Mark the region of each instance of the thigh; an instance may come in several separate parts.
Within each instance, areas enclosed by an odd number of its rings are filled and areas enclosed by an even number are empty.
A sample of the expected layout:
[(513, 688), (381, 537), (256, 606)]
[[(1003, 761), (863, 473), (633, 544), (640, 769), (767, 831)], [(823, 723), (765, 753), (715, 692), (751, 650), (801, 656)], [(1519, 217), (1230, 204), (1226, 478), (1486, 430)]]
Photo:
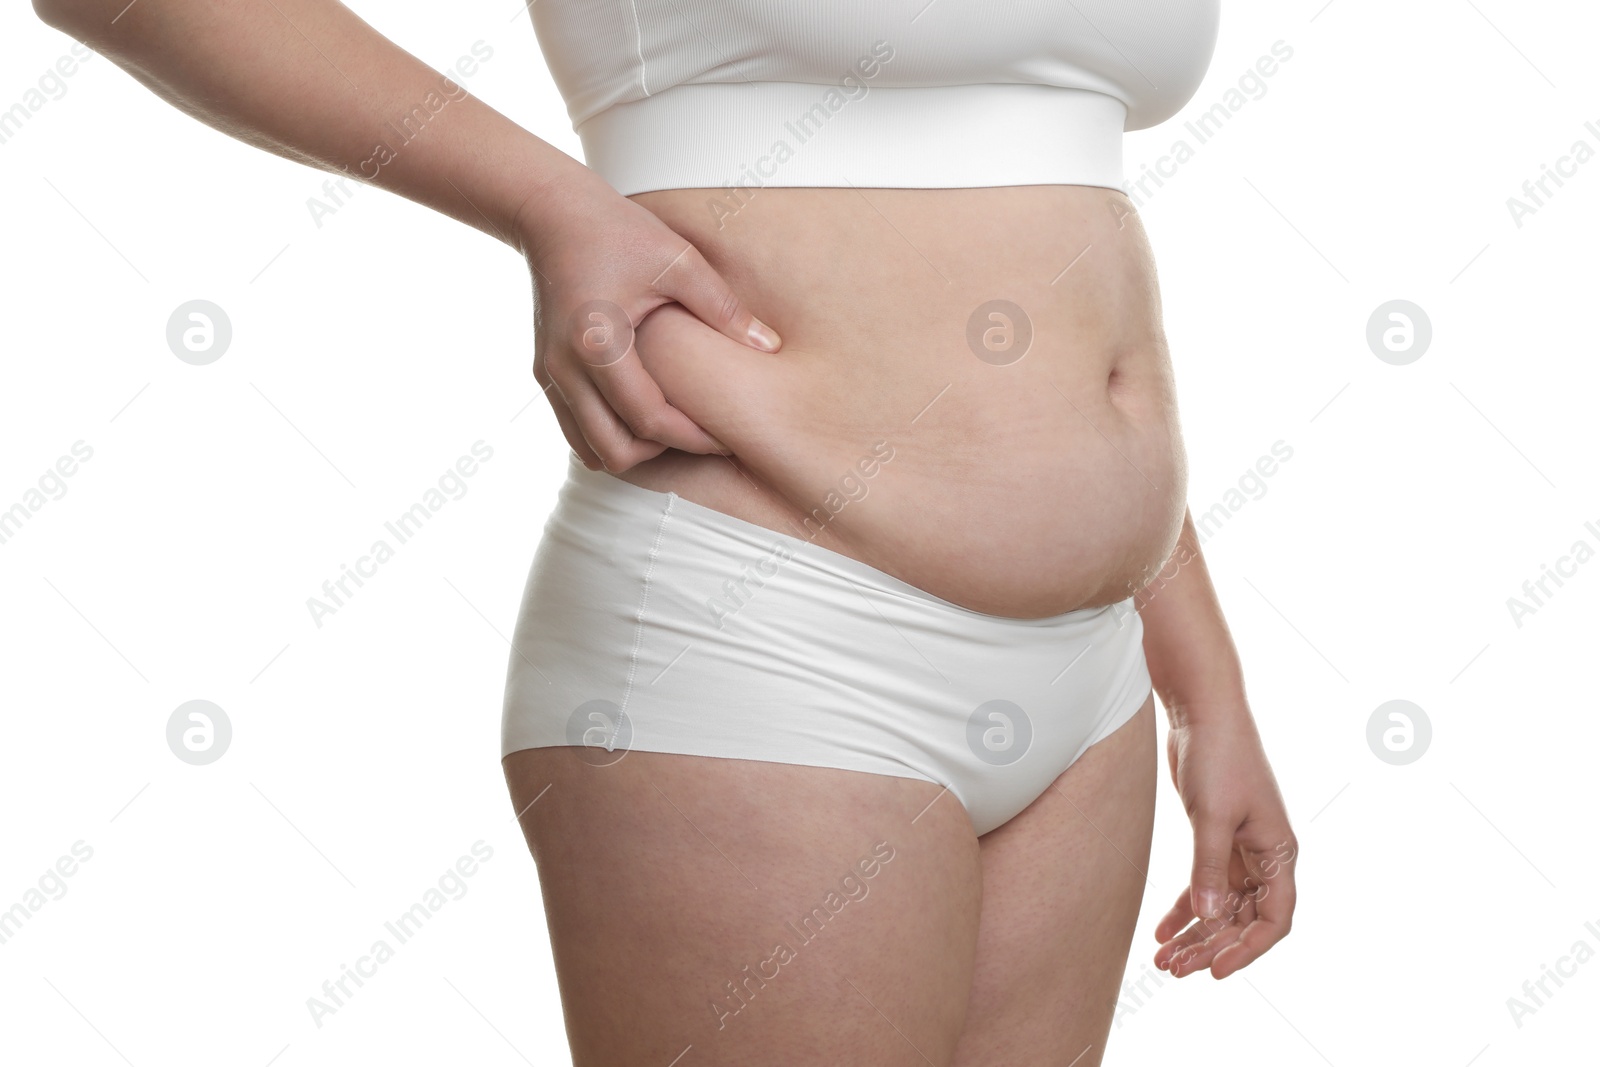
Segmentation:
[(555, 747), (513, 751), (502, 763), (538, 871), (575, 1067), (664, 1065), (947, 1065), (959, 1035), (970, 990), (982, 889), (978, 843), (964, 808), (932, 782), (781, 763), (632, 751), (606, 767), (584, 760), (593, 750)]
[(1101, 1063), (1144, 889), (1153, 823), (1156, 777), (1154, 702), (1153, 695), (1133, 718), (1088, 750), (1027, 809), (980, 839), (984, 887), (977, 956), (965, 1028), (953, 1062), (958, 1067), (981, 1067), (1001, 1063), (1017, 1067), (1092, 1067)]

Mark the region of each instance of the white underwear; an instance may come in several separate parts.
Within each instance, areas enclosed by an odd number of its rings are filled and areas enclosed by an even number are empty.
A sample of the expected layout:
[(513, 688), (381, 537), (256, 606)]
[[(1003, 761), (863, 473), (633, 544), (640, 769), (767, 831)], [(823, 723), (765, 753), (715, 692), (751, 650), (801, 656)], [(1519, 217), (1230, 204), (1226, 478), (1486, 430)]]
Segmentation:
[(979, 836), (1018, 815), (1090, 746), (1138, 712), (1151, 689), (1134, 600), (1033, 620), (984, 614), (950, 603), (861, 561), (688, 501), (587, 469), (574, 457), (528, 574), (509, 662), (502, 726), (502, 755), (528, 748), (578, 745), (589, 762), (613, 762), (634, 750), (828, 767), (924, 780), (946, 787), (965, 807)]

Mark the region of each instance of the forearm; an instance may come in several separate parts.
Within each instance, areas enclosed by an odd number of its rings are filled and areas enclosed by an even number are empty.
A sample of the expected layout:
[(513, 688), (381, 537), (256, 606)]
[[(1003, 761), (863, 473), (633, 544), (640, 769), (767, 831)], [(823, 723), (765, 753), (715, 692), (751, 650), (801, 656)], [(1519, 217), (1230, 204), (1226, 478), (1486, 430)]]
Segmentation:
[(42, 20), (83, 41), (178, 108), (236, 138), (279, 155), (387, 189), (489, 233), (522, 251), (516, 220), (557, 181), (593, 178), (583, 165), (522, 128), (388, 40), (336, 0), (137, 0), (34, 0)]
[(1157, 577), (1135, 597), (1144, 627), (1144, 648), (1153, 686), (1175, 725), (1197, 720), (1210, 713), (1227, 713), (1245, 707), (1242, 669), (1203, 557), (1191, 515), (1187, 510), (1177, 546)]

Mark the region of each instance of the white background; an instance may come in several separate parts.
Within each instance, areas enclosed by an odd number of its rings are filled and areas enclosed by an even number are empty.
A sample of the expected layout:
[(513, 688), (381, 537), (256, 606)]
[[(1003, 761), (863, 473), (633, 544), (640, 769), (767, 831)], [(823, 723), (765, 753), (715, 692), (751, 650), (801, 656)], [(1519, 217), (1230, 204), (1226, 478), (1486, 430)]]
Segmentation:
[[(0, 749), (0, 910), (15, 904), (80, 839), (93, 854), (0, 950), (0, 1058), (92, 1064), (566, 1063), (567, 1057), (537, 884), (498, 771), (498, 721), (509, 630), (533, 548), (568, 452), (533, 381), (527, 268), (505, 245), (420, 206), (367, 186), (317, 227), (306, 207), (327, 176), (231, 140), (183, 115), (97, 56), (0, 148), (5, 227), (0, 509), (13, 505), (80, 439), (94, 454), (0, 551), (4, 734)], [(1581, 138), (1600, 150), (1592, 8), (1495, 0), (1229, 2), (1209, 76), (1177, 121), (1126, 138), (1126, 172), (1135, 177), (1281, 39), (1294, 57), (1141, 208), (1160, 266), (1198, 517), (1281, 439), (1294, 455), (1204, 546), (1246, 666), (1251, 699), (1303, 845), (1300, 910), (1292, 937), (1236, 978), (1168, 980), (1125, 1002), (1107, 1062), (1480, 1065), (1593, 1062), (1600, 959), (1586, 964), (1518, 1027), (1506, 1001), (1581, 940), (1600, 952), (1600, 863), (1594, 850), (1595, 655), (1600, 560), (1588, 563), (1518, 627), (1506, 602), (1581, 539), (1600, 549), (1595, 447), (1594, 240), (1600, 160), (1587, 164), (1519, 227), (1506, 201)], [(353, 5), (379, 29), (441, 71), (483, 39), (494, 51), (467, 89), (566, 151), (580, 153), (527, 21), (515, 3), (377, 4)], [(495, 453), (433, 521), (319, 630), (304, 605), (481, 438)], [(320, 1029), (305, 1004), (480, 839), (494, 850), (466, 888)], [(1189, 826), (1163, 783), (1150, 882), (1128, 976), (1150, 973), (1154, 923), (1188, 879)], [(19, 101), (72, 42), (13, 4), (0, 19), (0, 109)], [(196, 297), (219, 303), (234, 324), (232, 348), (209, 367), (180, 363), (165, 344), (167, 316)], [(1432, 347), (1406, 367), (1380, 362), (1364, 340), (1369, 314), (1396, 297), (1420, 304), (1432, 322)], [(224, 759), (195, 768), (167, 750), (167, 717), (192, 698), (223, 706), (235, 732)], [(1368, 750), (1368, 716), (1396, 697), (1425, 709), (1434, 737), (1421, 760), (1392, 767)]]

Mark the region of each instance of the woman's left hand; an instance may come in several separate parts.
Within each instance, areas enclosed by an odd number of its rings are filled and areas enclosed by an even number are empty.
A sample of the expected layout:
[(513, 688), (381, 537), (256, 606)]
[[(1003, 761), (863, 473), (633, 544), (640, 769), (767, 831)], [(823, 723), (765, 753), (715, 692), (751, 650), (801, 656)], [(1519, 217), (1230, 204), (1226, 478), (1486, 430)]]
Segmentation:
[(1195, 851), (1191, 883), (1156, 928), (1155, 936), (1162, 944), (1153, 961), (1177, 977), (1207, 968), (1219, 980), (1249, 964), (1289, 933), (1296, 897), (1293, 867), (1299, 848), (1253, 720), (1242, 701), (1235, 706), (1193, 712), (1168, 732), (1168, 756), (1173, 779), (1194, 829)]

